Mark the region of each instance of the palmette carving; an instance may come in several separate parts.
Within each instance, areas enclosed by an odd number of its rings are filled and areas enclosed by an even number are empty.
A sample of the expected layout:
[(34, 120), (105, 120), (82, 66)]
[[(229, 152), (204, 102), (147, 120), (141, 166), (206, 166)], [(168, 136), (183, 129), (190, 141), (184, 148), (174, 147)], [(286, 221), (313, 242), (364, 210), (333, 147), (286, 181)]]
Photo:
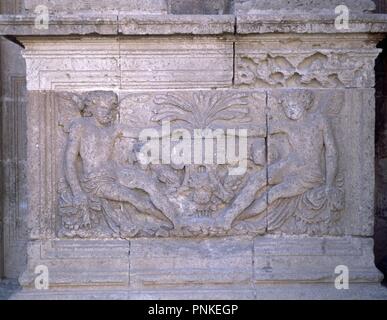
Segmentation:
[[(290, 90), (269, 97), (269, 110), (266, 105), (266, 93), (207, 91), (158, 94), (130, 94), (122, 98), (119, 104), (116, 94), (109, 92), (92, 92), (80, 95), (62, 94), (60, 100), (63, 105), (61, 126), (66, 135), (66, 147), (63, 151), (63, 173), (59, 186), (59, 208), (60, 224), (59, 237), (117, 237), (126, 238), (148, 236), (221, 236), (235, 234), (260, 234), (271, 232), (322, 234), (336, 234), (335, 226), (344, 207), (343, 177), (338, 172), (338, 151), (330, 119), (340, 114), (340, 107), (330, 103), (332, 99), (323, 98), (317, 103), (313, 92), (306, 90)], [(215, 152), (214, 163), (141, 163), (140, 158), (144, 142), (139, 140), (139, 133), (144, 129), (153, 129), (160, 133), (160, 140), (165, 134), (161, 126), (166, 120), (170, 125), (172, 130), (184, 130), (192, 134), (197, 130), (247, 130), (246, 170), (238, 175), (230, 174), (230, 169), (236, 167), (234, 162), (217, 163), (219, 155)], [(172, 142), (172, 149), (179, 140)]]

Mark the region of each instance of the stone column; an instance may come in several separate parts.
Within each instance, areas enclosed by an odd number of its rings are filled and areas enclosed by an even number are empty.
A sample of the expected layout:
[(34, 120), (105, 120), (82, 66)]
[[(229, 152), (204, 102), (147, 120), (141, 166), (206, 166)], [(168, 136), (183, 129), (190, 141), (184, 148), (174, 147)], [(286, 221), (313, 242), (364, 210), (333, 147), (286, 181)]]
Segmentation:
[[(380, 51), (376, 47), (386, 31), (387, 16), (370, 14), (374, 7), (371, 0), (326, 1), (323, 6), (317, 1), (278, 1), (235, 1), (234, 14), (182, 15), (169, 13), (187, 13), (184, 1), (162, 2), (140, 15), (135, 1), (117, 11), (115, 6), (103, 5), (95, 9), (66, 0), (66, 8), (76, 14), (62, 15), (64, 1), (47, 1), (51, 13), (49, 29), (33, 29), (34, 16), (4, 17), (0, 22), (2, 32), (16, 36), (23, 45), (27, 69), (28, 195), (28, 265), (20, 280), (24, 290), (19, 297), (67, 296), (61, 289), (100, 288), (90, 294), (105, 298), (177, 298), (324, 298), (378, 297), (381, 277), (374, 264), (373, 246), (374, 200), (374, 126), (375, 122), (374, 61)], [(140, 164), (143, 142), (139, 137), (140, 130), (152, 128), (155, 135), (170, 136), (161, 125), (166, 120), (189, 136), (196, 129), (219, 129), (243, 147), (243, 130), (247, 131), (246, 154), (216, 165), (194, 163)], [(350, 29), (336, 30), (334, 8), (343, 2), (351, 8)], [(38, 265), (48, 267), (50, 292), (34, 290), (35, 269)], [(338, 266), (346, 266), (349, 272), (350, 290), (335, 290), (334, 283)], [(192, 12), (224, 13), (228, 11), (200, 6)], [(233, 174), (235, 167), (244, 161), (248, 170)], [(27, 11), (32, 12), (35, 0), (26, 0)], [(85, 291), (73, 289), (72, 294), (87, 296)], [(163, 145), (163, 152), (170, 156), (167, 146)]]
[[(21, 273), (25, 269), (26, 261), (27, 224), (26, 219), (27, 214), (26, 183), (26, 147), (27, 143), (26, 130), (26, 98), (25, 63), (21, 54), (22, 47), (1, 37), (0, 42), (1, 58), (0, 62), (1, 68), (1, 134), (2, 138), (1, 155), (2, 181), (1, 196), (1, 204), (3, 225), (2, 230), (3, 236), (4, 272), (5, 278), (17, 279)], [(6, 14), (20, 14), (23, 10), (21, 1), (8, 1), (2, 1), (1, 13)]]

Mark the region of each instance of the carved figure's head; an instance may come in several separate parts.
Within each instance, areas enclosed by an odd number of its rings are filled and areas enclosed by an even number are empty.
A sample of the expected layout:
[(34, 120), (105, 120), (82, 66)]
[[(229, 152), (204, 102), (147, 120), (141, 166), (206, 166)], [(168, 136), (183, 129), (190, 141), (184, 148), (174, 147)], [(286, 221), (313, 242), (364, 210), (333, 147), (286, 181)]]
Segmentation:
[(115, 117), (115, 113), (118, 106), (118, 99), (117, 95), (113, 92), (109, 91), (95, 91), (88, 93), (84, 101), (83, 106), (82, 112), (83, 116), (93, 116), (100, 124), (105, 125), (109, 125), (113, 121)]
[(312, 107), (314, 101), (313, 92), (306, 90), (295, 90), (285, 95), (280, 101), (281, 106), (282, 105), (284, 112), (287, 117), (292, 120), (298, 120), (302, 117), (304, 113)]

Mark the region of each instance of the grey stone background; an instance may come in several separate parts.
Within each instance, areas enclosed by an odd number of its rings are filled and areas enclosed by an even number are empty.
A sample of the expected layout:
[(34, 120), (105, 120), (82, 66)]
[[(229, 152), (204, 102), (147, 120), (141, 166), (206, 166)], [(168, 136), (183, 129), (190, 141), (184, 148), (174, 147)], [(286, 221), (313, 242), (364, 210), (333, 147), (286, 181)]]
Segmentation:
[[(21, 48), (15, 44), (5, 39), (0, 39), (0, 80), (1, 100), (0, 117), (1, 121), (0, 148), (0, 161), (1, 165), (0, 176), (1, 185), (0, 228), (1, 243), (0, 250), (0, 276), (12, 279), (16, 279), (24, 267), (26, 260), (26, 240), (27, 236), (26, 223), (26, 197), (25, 186), (26, 142), (25, 111), (26, 104), (25, 73), (25, 62), (21, 55)], [(383, 43), (384, 52), (377, 61), (376, 104), (377, 111), (376, 126), (376, 173), (377, 181), (376, 204), (375, 249), (376, 263), (386, 274), (387, 268), (387, 130), (387, 43)], [(230, 1), (221, 0), (211, 1), (195, 1), (188, 6), (186, 1), (175, 1), (169, 3), (167, 11), (173, 14), (217, 14), (228, 13), (234, 8)], [(18, 14), (25, 11), (25, 4), (23, 0), (0, 0), (0, 13)], [(387, 13), (387, 0), (376, 0), (377, 12)]]

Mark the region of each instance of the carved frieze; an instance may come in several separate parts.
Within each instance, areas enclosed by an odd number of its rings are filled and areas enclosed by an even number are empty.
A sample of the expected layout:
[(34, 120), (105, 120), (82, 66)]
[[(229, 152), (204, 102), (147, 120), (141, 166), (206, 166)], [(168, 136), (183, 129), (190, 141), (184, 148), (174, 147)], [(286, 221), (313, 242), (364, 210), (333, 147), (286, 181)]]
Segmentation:
[[(331, 99), (309, 90), (295, 90), (270, 93), (259, 91), (233, 91), (162, 92), (121, 94), (120, 98), (111, 91), (96, 91), (83, 94), (59, 93), (57, 97), (58, 111), (58, 136), (63, 146), (59, 152), (60, 163), (57, 205), (60, 237), (117, 237), (126, 238), (146, 236), (166, 237), (171, 236), (219, 236), (235, 234), (260, 234), (279, 231), (294, 234), (336, 234), (335, 226), (345, 206), (343, 180), (338, 161), (339, 153), (330, 119), (340, 115), (340, 106)], [(147, 162), (143, 160), (149, 155), (149, 140), (158, 145)], [(290, 225), (295, 218), (298, 227)]]
[(264, 35), (264, 36), (242, 38), (236, 45), (236, 84), (242, 87), (265, 88), (361, 88), (374, 86), (374, 60), (378, 53), (377, 49), (368, 47), (354, 39), (346, 42), (344, 47), (336, 47), (345, 40), (340, 35), (333, 39), (321, 39), (314, 35), (300, 38), (296, 36), (288, 37)]

